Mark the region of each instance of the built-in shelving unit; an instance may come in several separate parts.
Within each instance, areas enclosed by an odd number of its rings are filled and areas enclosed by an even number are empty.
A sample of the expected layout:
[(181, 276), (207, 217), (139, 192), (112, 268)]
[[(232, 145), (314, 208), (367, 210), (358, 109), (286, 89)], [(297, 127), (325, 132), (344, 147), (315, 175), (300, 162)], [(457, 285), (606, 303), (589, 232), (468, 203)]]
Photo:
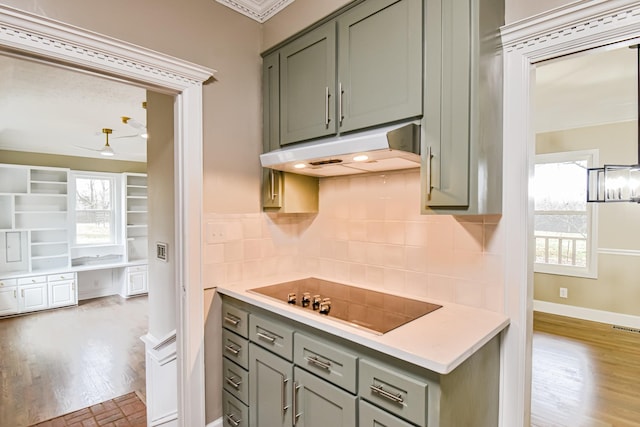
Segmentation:
[(0, 242), (5, 246), (4, 259), (0, 260), (0, 273), (15, 272), (36, 272), (50, 270), (69, 268), (69, 251), (68, 182), (69, 170), (60, 168), (34, 167), (11, 165), (0, 165)]
[(127, 243), (126, 248), (127, 260), (130, 262), (135, 261), (146, 260), (148, 255), (148, 207), (147, 184), (147, 178), (146, 174), (137, 174), (127, 173), (123, 175), (124, 183), (124, 199), (126, 232), (125, 235)]

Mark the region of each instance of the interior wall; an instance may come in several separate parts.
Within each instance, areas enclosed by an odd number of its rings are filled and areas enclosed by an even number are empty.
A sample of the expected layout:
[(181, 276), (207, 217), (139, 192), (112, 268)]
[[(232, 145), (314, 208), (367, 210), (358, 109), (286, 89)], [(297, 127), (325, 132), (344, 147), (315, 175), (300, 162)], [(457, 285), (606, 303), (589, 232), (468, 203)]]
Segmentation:
[[(537, 273), (534, 274), (534, 299), (536, 300), (630, 315), (640, 315), (640, 307), (637, 303), (640, 298), (640, 289), (637, 285), (637, 278), (640, 271), (640, 229), (637, 225), (637, 219), (640, 212), (640, 205), (628, 203), (596, 204), (598, 223), (598, 277), (594, 279)], [(536, 140), (536, 154), (556, 152), (599, 149), (599, 164), (627, 164), (636, 162), (637, 150), (637, 122), (631, 121), (562, 131), (537, 134)], [(559, 298), (559, 287), (568, 288), (568, 298)]]
[(146, 163), (106, 159), (91, 158), (24, 152), (0, 150), (0, 163), (22, 165), (28, 165), (67, 168), (74, 170), (84, 171), (121, 173), (123, 172), (146, 173)]
[(572, 3), (577, 3), (581, 0), (538, 0), (534, 1), (528, 0), (505, 0), (505, 23), (509, 24), (550, 10), (559, 7)]
[(41, 0), (30, 2), (19, 0), (3, 0), (3, 4), (58, 20), (218, 70), (213, 80), (203, 87), (204, 124), (204, 212), (257, 212), (259, 208), (258, 196), (261, 171), (258, 158), (261, 148), (261, 106), (260, 102), (261, 74), (261, 24), (212, 0), (138, 0), (134, 2), (123, 0), (102, 1), (98, 0)]
[[(149, 136), (147, 147), (148, 173), (147, 183), (148, 187), (148, 238), (149, 334), (160, 340), (176, 329), (177, 309), (175, 302), (176, 297), (175, 224), (174, 157), (174, 131), (173, 120), (174, 100), (173, 96), (147, 91), (148, 112), (147, 117), (147, 125)], [(157, 242), (167, 243), (167, 262), (155, 258)]]

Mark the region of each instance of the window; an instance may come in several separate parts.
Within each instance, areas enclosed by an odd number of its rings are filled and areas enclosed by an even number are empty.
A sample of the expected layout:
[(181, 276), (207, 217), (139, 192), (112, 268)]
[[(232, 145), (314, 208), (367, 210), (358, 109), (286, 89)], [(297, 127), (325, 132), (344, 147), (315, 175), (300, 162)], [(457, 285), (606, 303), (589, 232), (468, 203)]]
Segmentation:
[(593, 164), (598, 152), (591, 150), (545, 154), (536, 156), (534, 183), (534, 228), (535, 250), (535, 271), (547, 273), (586, 277), (596, 277), (596, 263), (595, 250), (597, 240), (594, 213), (595, 206), (586, 202), (587, 168)]
[(111, 244), (115, 243), (116, 227), (115, 204), (115, 179), (107, 175), (74, 175), (75, 197), (75, 245), (92, 245)]

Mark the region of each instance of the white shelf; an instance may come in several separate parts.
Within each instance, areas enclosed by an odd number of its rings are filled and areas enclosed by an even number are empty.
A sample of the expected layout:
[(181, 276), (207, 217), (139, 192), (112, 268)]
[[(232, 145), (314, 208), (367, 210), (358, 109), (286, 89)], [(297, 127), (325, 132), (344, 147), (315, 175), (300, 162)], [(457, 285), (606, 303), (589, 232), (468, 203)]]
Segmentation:
[(64, 240), (66, 241), (61, 241), (41, 242), (32, 242), (29, 244), (33, 247), (34, 246), (40, 246), (57, 245), (68, 244), (68, 241)]
[(42, 256), (33, 256), (30, 258), (34, 261), (50, 259), (63, 258), (68, 258), (69, 254), (67, 253), (65, 254), (54, 255)]

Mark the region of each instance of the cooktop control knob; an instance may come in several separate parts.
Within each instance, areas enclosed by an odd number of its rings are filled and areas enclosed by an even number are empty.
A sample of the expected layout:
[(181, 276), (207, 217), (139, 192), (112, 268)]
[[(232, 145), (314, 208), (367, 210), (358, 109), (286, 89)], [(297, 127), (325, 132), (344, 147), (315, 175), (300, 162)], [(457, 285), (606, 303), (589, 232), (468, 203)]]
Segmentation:
[(288, 293), (287, 300), (288, 303), (291, 304), (296, 304), (296, 293)]
[(319, 309), (320, 314), (323, 314), (328, 315), (330, 311), (331, 307), (331, 303), (330, 298), (324, 298), (320, 304)]
[(320, 306), (321, 300), (321, 299), (320, 295), (314, 295), (313, 297), (312, 306), (313, 310), (318, 310)]
[(302, 297), (301, 304), (302, 302), (302, 307), (307, 307), (309, 306), (311, 301), (311, 297), (309, 292), (304, 292)]

